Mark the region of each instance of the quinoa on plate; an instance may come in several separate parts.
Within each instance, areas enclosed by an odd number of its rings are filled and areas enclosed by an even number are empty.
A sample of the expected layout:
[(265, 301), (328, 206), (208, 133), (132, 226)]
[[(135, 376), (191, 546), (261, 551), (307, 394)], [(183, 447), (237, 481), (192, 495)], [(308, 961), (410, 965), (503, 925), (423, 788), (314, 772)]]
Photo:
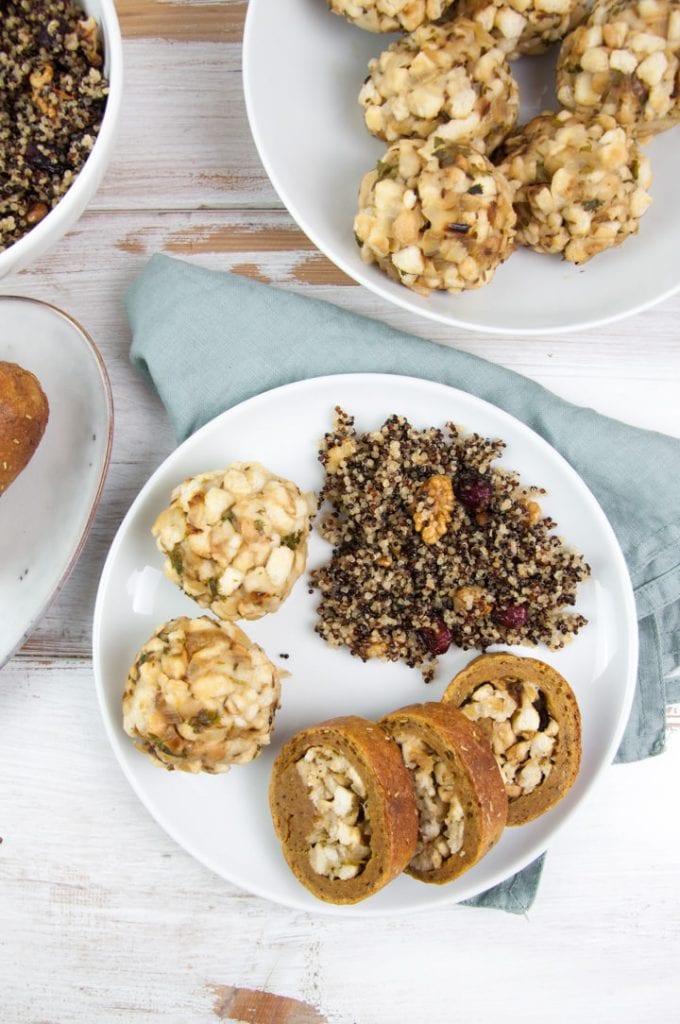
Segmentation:
[(542, 512), (536, 499), (543, 490), (522, 485), (517, 474), (495, 466), (505, 442), (464, 433), (451, 422), (444, 429), (416, 430), (404, 417), (393, 415), (378, 429), (361, 435), (354, 430), (352, 416), (337, 408), (334, 431), (325, 435), (319, 456), (327, 474), (321, 496), (332, 506), (321, 522), (321, 534), (334, 546), (330, 560), (312, 573), (312, 582), (321, 594), (316, 631), (333, 646), (345, 646), (362, 659), (376, 657), (420, 667), (426, 681), (432, 680), (437, 656), (452, 646), (484, 649), (493, 644), (545, 644), (552, 650), (561, 648), (587, 621), (569, 607), (575, 603), (577, 586), (591, 574), (588, 565), (553, 532), (556, 523)]

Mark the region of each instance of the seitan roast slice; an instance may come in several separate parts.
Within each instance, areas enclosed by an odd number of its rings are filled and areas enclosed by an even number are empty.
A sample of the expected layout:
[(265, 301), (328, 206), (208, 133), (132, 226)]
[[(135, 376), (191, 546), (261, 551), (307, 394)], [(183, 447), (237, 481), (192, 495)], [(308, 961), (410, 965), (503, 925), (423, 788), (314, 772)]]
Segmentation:
[(508, 804), (504, 783), (483, 731), (450, 704), (427, 703), (408, 706), (388, 714), (380, 723), (396, 741), (414, 781), (419, 818), (419, 835), (415, 854), (406, 869), (407, 873), (424, 882), (443, 884), (457, 877), (474, 865), (500, 838), (506, 822)]
[(354, 715), (333, 719), (299, 732), (282, 748), (274, 764), (270, 787), (270, 804), (273, 821), (287, 863), (300, 882), (319, 899), (336, 904), (352, 904), (371, 896), (404, 870), (414, 854), (419, 826), (413, 784), (397, 746), (380, 726)]
[(551, 666), (537, 659), (503, 653), (483, 654), (471, 662), (452, 680), (442, 698), (443, 703), (453, 702), (471, 721), (477, 722), (485, 731), (505, 781), (509, 802), (508, 825), (522, 825), (538, 817), (561, 800), (572, 786), (578, 774), (581, 755), (581, 719), (576, 697), (566, 680)]

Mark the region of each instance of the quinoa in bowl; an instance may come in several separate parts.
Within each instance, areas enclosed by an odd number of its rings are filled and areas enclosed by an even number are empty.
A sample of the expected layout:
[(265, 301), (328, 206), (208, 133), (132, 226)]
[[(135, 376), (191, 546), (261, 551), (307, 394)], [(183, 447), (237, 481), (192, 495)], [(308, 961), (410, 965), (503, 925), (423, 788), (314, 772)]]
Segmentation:
[(104, 60), (97, 22), (72, 0), (4, 0), (0, 27), (0, 254), (23, 237), (45, 218), (72, 186), (94, 147), (102, 122), (109, 92), (108, 82), (103, 73)]

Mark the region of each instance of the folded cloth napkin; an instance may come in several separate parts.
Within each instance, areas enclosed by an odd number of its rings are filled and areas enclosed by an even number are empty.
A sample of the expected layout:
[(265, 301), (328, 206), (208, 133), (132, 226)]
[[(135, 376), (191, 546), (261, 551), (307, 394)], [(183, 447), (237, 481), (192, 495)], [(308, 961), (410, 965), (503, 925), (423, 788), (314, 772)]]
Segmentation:
[[(616, 761), (632, 761), (660, 753), (664, 749), (666, 703), (680, 701), (680, 679), (668, 676), (680, 663), (680, 441), (658, 433), (638, 429), (564, 401), (531, 380), (479, 358), (410, 335), (321, 301), (279, 290), (239, 276), (202, 269), (168, 257), (155, 255), (127, 292), (126, 303), (133, 334), (131, 362), (155, 388), (166, 407), (180, 441), (216, 415), (254, 395), (286, 383), (322, 375), (351, 372), (391, 372), (436, 380), (479, 396), (518, 418), (550, 442), (584, 479), (608, 515), (626, 559), (636, 597), (640, 637), (638, 681), (633, 709)], [(540, 876), (543, 859), (471, 902), (521, 913), (532, 903)]]

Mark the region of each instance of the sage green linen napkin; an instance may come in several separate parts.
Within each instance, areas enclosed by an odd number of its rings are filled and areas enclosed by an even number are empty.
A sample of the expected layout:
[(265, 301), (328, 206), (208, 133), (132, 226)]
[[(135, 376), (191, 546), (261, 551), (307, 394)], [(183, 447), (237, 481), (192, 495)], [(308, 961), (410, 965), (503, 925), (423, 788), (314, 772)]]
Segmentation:
[[(179, 442), (220, 412), (251, 396), (289, 382), (328, 374), (352, 372), (389, 372), (436, 380), (475, 394), (517, 417), (550, 442), (586, 481), (607, 514), (626, 558), (636, 597), (640, 637), (640, 654), (637, 690), (632, 713), (616, 760), (632, 761), (660, 753), (664, 747), (666, 702), (680, 701), (680, 679), (668, 676), (680, 663), (680, 441), (664, 435), (635, 428), (564, 401), (531, 380), (479, 358), (410, 335), (320, 301), (270, 287), (239, 276), (204, 269), (157, 254), (127, 291), (126, 302), (133, 334), (131, 362), (156, 389), (169, 414)], [(534, 899), (543, 859), (471, 902), (523, 914)]]

